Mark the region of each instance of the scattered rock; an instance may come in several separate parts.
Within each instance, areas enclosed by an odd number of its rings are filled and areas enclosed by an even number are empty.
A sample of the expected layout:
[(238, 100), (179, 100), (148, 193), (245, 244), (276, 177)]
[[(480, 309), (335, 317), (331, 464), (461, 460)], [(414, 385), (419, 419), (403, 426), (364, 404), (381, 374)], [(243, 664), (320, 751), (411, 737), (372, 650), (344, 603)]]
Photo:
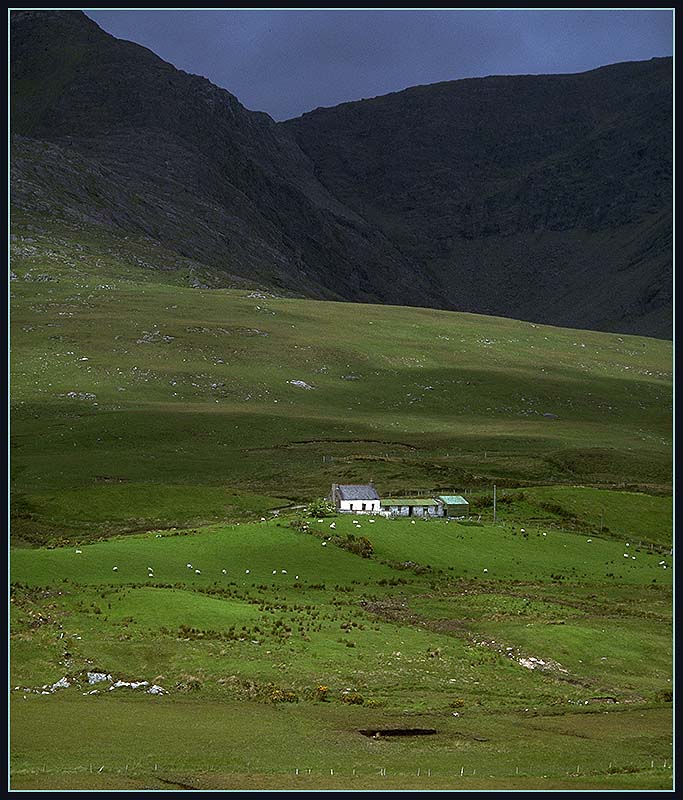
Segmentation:
[(87, 677), (88, 683), (92, 685), (101, 682), (108, 681), (112, 681), (112, 677), (110, 674), (98, 672), (88, 672)]
[(301, 380), (291, 380), (287, 382), (290, 384), (306, 390), (310, 390), (314, 388), (314, 387)]

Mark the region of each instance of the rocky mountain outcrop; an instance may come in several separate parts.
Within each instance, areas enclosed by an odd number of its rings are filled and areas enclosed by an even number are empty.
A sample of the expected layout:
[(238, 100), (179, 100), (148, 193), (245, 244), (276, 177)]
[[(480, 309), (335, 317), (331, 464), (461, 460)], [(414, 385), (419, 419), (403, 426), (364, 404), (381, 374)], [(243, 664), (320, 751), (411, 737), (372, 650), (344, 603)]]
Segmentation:
[(600, 328), (666, 336), (671, 332), (672, 60), (664, 58), (643, 62), (623, 63), (575, 75), (489, 77), (422, 86), (377, 98), (314, 111), (286, 124), (315, 165), (317, 177), (336, 197), (378, 227), (440, 286), (444, 306), (571, 326)]
[(401, 302), (397, 281), (415, 280), (427, 298), (431, 289), (385, 236), (335, 199), (316, 179), (312, 166), (288, 132), (265, 114), (246, 110), (234, 96), (205, 79), (179, 71), (143, 47), (111, 37), (81, 12), (12, 12), (11, 51), (12, 197), (15, 207), (147, 234), (188, 257), (280, 289), (316, 297), (378, 302)]
[(671, 59), (619, 64), (579, 75), (496, 77), (442, 83), (312, 112), (285, 124), (244, 108), (232, 94), (199, 77), (177, 70), (144, 47), (109, 36), (80, 11), (14, 11), (11, 16), (12, 201), (16, 210), (102, 225), (112, 231), (143, 233), (183, 256), (272, 288), (319, 298), (418, 305), (502, 315), (560, 325), (671, 336)]

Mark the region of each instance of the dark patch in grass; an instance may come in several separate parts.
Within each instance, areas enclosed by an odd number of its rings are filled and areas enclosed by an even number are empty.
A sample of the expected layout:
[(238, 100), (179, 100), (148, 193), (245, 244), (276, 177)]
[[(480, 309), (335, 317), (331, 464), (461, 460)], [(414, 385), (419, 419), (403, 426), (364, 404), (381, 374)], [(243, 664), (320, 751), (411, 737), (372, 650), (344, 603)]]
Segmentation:
[(363, 735), (371, 738), (394, 737), (406, 737), (430, 735), (438, 734), (436, 729), (410, 728), (403, 728), (401, 729), (362, 729), (357, 732)]

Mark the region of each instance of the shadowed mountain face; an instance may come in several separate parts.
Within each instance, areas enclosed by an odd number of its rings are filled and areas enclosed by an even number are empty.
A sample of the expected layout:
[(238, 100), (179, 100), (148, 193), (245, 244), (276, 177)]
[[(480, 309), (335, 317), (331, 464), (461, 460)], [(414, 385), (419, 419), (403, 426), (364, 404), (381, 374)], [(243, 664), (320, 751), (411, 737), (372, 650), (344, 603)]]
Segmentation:
[(315, 165), (318, 178), (336, 197), (385, 232), (403, 253), (413, 258), (441, 289), (444, 306), (571, 326), (600, 328), (666, 336), (671, 332), (671, 140), (672, 66), (670, 58), (646, 62), (624, 63), (577, 75), (498, 77), (457, 81), (415, 88), (378, 98), (314, 111), (286, 124)]
[(12, 199), (16, 210), (102, 226), (113, 232), (143, 234), (223, 274), (314, 297), (429, 306), (514, 317), (555, 324), (667, 337), (671, 335), (671, 59), (621, 64), (577, 75), (500, 77), (449, 82), (316, 111), (279, 125), (264, 114), (246, 110), (232, 95), (203, 79), (177, 70), (143, 47), (111, 37), (80, 12), (24, 12), (12, 13), (11, 40), (12, 96)]

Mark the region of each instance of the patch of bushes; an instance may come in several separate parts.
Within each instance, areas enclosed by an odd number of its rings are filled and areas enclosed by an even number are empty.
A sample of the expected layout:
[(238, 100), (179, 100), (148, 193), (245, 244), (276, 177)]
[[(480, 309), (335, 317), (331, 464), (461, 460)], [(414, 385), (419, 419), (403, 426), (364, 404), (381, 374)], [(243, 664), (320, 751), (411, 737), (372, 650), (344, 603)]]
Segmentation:
[(339, 547), (364, 558), (368, 558), (372, 557), (374, 550), (372, 543), (364, 536), (356, 537), (354, 534), (348, 533), (345, 538), (335, 535), (328, 540), (333, 544)]
[(334, 504), (325, 498), (318, 498), (308, 505), (306, 508), (307, 513), (311, 516), (320, 517), (330, 517), (336, 515), (336, 510)]
[(365, 699), (362, 694), (352, 691), (350, 692), (344, 692), (341, 697), (342, 702), (348, 704), (358, 705), (362, 705), (365, 703)]

